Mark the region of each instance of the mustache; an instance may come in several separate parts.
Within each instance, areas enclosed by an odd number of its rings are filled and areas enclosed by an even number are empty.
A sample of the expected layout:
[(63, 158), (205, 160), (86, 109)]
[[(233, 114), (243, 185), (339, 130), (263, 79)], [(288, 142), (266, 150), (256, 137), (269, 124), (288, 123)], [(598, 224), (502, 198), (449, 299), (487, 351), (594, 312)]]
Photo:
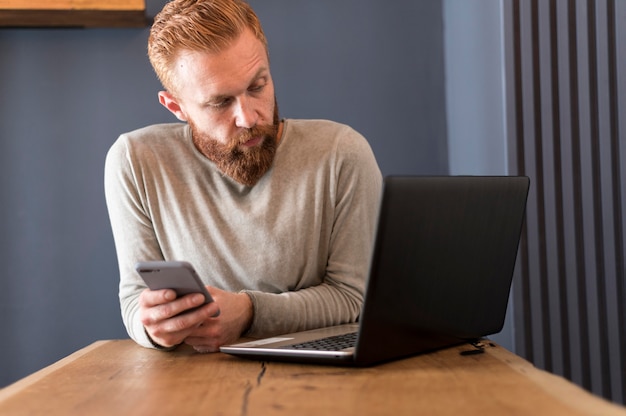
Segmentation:
[(271, 137), (275, 137), (278, 132), (278, 125), (271, 124), (273, 125), (256, 126), (243, 131), (238, 135), (234, 137), (228, 145), (228, 150), (232, 151), (236, 149), (240, 145), (245, 143), (253, 138), (260, 137), (266, 138)]

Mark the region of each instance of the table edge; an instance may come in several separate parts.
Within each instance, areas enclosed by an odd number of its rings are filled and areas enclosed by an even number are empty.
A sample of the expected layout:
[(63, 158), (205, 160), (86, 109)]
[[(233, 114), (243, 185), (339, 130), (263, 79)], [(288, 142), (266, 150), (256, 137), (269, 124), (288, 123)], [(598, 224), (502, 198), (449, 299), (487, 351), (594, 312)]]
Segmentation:
[(587, 390), (575, 383), (561, 376), (539, 368), (527, 360), (520, 356), (501, 347), (488, 349), (491, 355), (508, 365), (509, 367), (525, 376), (553, 398), (580, 413), (592, 415), (605, 416), (626, 416), (626, 408), (616, 403), (610, 401)]
[(83, 348), (78, 350), (71, 354), (19, 380), (1, 389), (0, 390), (0, 401), (4, 400), (14, 395), (19, 393), (48, 375), (62, 368), (68, 364), (78, 359), (84, 355), (98, 348), (107, 343), (112, 342), (111, 340), (99, 340)]

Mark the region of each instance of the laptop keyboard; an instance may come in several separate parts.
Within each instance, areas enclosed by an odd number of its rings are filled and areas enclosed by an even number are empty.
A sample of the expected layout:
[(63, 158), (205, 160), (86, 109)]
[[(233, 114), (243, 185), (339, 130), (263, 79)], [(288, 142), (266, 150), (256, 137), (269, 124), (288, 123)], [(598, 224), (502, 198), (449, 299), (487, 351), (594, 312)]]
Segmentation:
[(336, 351), (356, 346), (357, 332), (349, 333), (340, 335), (323, 338), (316, 340), (295, 344), (283, 347), (287, 349), (312, 350), (327, 351)]

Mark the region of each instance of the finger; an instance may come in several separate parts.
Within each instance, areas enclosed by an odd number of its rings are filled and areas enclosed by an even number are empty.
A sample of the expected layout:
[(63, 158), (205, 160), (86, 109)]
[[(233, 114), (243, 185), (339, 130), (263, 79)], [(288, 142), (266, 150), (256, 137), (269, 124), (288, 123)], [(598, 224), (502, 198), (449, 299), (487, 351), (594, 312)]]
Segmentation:
[[(192, 331), (200, 327), (204, 324), (209, 324), (213, 322), (217, 322), (214, 316), (219, 313), (219, 307), (216, 302), (211, 302), (211, 303), (194, 307), (190, 310), (184, 310), (180, 313), (168, 319), (163, 321), (163, 328), (173, 332), (179, 332), (188, 330)], [(195, 295), (187, 295), (191, 297)], [(164, 308), (166, 305), (162, 305)]]
[[(142, 308), (141, 319), (144, 326), (158, 323), (180, 315), (203, 304), (204, 300), (204, 296), (201, 294), (190, 294), (166, 303), (158, 304), (154, 306)], [(204, 320), (199, 316), (198, 321)]]
[(204, 337), (196, 337), (190, 336), (185, 339), (184, 343), (193, 347), (197, 352), (204, 353), (216, 352), (219, 351), (219, 345), (216, 343), (211, 341)]
[(207, 346), (193, 346), (193, 348), (196, 352), (204, 354), (208, 353), (212, 353), (217, 352), (220, 350), (218, 349)]
[(168, 289), (154, 290), (146, 289), (141, 292), (139, 299), (140, 306), (148, 308), (170, 302), (176, 299), (176, 294), (174, 290)]
[(214, 302), (201, 307), (193, 311), (184, 313), (182, 316), (191, 318), (190, 322), (194, 322), (191, 335), (196, 335), (206, 337), (210, 337), (214, 335), (211, 332), (219, 325), (219, 321), (217, 318), (220, 312), (219, 306)]
[(209, 303), (206, 307), (206, 312), (209, 316), (211, 318), (215, 318), (219, 317), (221, 313), (221, 309), (216, 301)]
[(151, 337), (161, 345), (166, 346), (177, 345), (184, 341), (184, 339), (191, 335), (200, 328), (203, 322), (203, 315), (196, 312), (184, 313), (168, 319), (160, 321), (151, 325), (145, 325), (146, 330), (150, 333)]

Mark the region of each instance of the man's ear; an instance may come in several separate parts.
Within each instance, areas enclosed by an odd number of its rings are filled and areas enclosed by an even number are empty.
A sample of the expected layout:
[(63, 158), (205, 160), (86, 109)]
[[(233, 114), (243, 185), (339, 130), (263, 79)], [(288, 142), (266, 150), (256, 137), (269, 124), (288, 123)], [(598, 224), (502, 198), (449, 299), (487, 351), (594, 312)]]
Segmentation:
[(181, 121), (187, 121), (187, 117), (177, 100), (172, 94), (166, 91), (160, 91), (158, 94), (159, 102), (172, 113)]

